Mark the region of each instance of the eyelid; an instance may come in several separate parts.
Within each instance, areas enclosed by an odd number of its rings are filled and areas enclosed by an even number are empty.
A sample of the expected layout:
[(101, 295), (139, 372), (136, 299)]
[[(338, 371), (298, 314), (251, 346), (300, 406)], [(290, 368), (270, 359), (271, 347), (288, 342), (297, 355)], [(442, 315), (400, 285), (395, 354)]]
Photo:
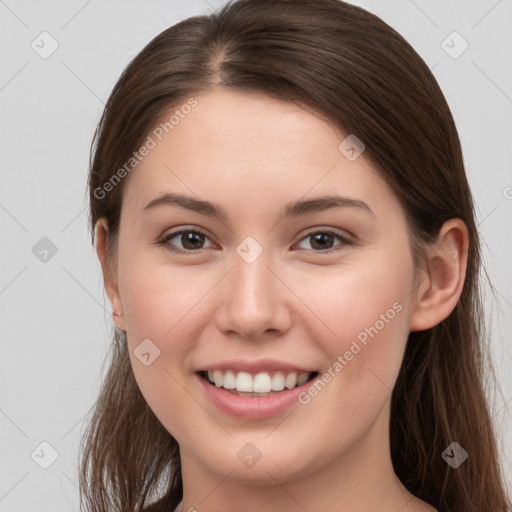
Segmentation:
[(178, 228), (163, 235), (157, 242), (157, 245), (161, 245), (168, 250), (174, 253), (181, 254), (202, 254), (205, 249), (191, 250), (182, 249), (170, 247), (169, 240), (178, 236), (182, 234), (191, 232), (200, 234), (207, 238), (211, 240), (212, 237), (206, 233), (206, 231), (200, 228), (192, 227), (186, 227)]
[[(200, 234), (211, 240), (211, 237), (203, 229), (195, 227), (189, 227), (185, 226), (163, 235), (156, 243), (163, 246), (173, 253), (190, 255), (197, 254), (202, 254), (205, 250), (204, 248), (196, 250), (186, 250), (173, 248), (169, 247), (168, 241), (173, 238), (182, 234), (191, 232)], [(302, 235), (298, 242), (294, 246), (311, 236), (318, 233), (328, 234), (338, 238), (342, 242), (341, 246), (353, 245), (357, 245), (353, 235), (341, 231), (335, 228), (319, 226), (321, 227), (312, 228)], [(329, 254), (342, 249), (330, 248), (330, 249), (317, 251), (313, 250), (303, 249), (309, 252), (320, 254)]]
[[(353, 235), (341, 231), (335, 228), (327, 227), (323, 227), (321, 226), (307, 231), (300, 239), (297, 243), (301, 242), (306, 238), (318, 233), (328, 234), (339, 238), (342, 242), (341, 246), (353, 245), (357, 245)], [(308, 252), (312, 252), (316, 254), (329, 254), (341, 250), (334, 247), (329, 249), (320, 251), (308, 250)]]

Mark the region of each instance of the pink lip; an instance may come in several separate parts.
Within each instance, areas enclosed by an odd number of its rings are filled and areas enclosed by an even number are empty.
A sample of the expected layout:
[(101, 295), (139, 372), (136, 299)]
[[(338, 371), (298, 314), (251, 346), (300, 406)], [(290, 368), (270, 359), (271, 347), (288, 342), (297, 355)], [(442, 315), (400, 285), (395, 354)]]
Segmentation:
[(317, 371), (316, 369), (305, 369), (305, 368), (293, 365), (287, 362), (267, 358), (252, 361), (245, 359), (238, 359), (212, 364), (199, 368), (198, 371), (207, 371), (222, 370), (220, 371), (234, 370), (240, 372), (244, 372), (253, 373), (274, 371), (281, 370), (292, 372), (303, 373), (307, 372), (311, 373)]
[(290, 390), (284, 390), (268, 397), (259, 397), (241, 396), (231, 393), (224, 389), (211, 384), (207, 380), (196, 373), (195, 378), (199, 380), (199, 384), (202, 386), (210, 400), (221, 410), (231, 415), (248, 419), (258, 419), (270, 417), (277, 415), (285, 411), (298, 401), (299, 395), (303, 392), (313, 383), (315, 379), (309, 381), (302, 385)]

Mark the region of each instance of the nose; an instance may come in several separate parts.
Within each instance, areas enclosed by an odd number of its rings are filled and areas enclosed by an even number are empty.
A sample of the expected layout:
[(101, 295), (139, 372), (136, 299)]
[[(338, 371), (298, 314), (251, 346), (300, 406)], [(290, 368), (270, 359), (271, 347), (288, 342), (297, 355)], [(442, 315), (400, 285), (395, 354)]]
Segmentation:
[(286, 332), (291, 326), (292, 317), (288, 303), (292, 294), (280, 278), (279, 273), (270, 259), (269, 251), (263, 251), (255, 261), (249, 262), (245, 260), (235, 252), (233, 256), (231, 269), (225, 277), (218, 292), (220, 296), (216, 313), (217, 328), (226, 334), (235, 332), (242, 338), (255, 340), (263, 336), (268, 331), (272, 331), (274, 335)]

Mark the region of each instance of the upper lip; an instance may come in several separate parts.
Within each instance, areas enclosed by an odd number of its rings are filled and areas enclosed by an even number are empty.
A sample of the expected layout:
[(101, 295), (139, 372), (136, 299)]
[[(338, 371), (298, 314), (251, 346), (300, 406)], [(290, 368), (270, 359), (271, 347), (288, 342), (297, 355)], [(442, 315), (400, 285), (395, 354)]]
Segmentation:
[(250, 360), (246, 359), (236, 359), (210, 364), (200, 368), (198, 371), (213, 371), (218, 370), (223, 371), (232, 370), (240, 372), (256, 373), (261, 372), (275, 371), (282, 370), (290, 372), (304, 373), (307, 372), (311, 373), (317, 370), (308, 369), (298, 365), (291, 364), (287, 362), (267, 358), (267, 359)]

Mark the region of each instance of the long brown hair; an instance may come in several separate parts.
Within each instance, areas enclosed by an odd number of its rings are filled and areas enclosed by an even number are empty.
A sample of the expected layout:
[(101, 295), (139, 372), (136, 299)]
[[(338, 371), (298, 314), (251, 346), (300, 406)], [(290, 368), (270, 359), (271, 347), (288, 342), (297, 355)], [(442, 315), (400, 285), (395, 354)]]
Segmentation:
[[(460, 300), (450, 315), (434, 328), (409, 334), (403, 362), (391, 399), (390, 442), (392, 461), (397, 475), (410, 492), (443, 512), (502, 512), (511, 506), (505, 492), (486, 387), (492, 376), (483, 313), (480, 279), (481, 253), (472, 197), (465, 172), (459, 138), (448, 104), (429, 68), (402, 36), (376, 16), (363, 9), (337, 0), (233, 0), (214, 14), (189, 18), (161, 32), (130, 62), (111, 93), (93, 139), (89, 173), (90, 225), (93, 245), (95, 221), (105, 217), (109, 230), (108, 249), (109, 271), (115, 272), (117, 242), (126, 164), (164, 115), (199, 93), (217, 87), (260, 93), (310, 106), (365, 143), (365, 154), (394, 191), (406, 214), (415, 264), (424, 264), (424, 244), (434, 241), (442, 224), (450, 218), (462, 218), (470, 232), (467, 272)], [(133, 377), (125, 333), (115, 328), (110, 364), (81, 445), (80, 470), (80, 501), (90, 512), (172, 511), (183, 497), (178, 444), (148, 407)], [(454, 440), (470, 453), (468, 458), (455, 470), (440, 455)]]

